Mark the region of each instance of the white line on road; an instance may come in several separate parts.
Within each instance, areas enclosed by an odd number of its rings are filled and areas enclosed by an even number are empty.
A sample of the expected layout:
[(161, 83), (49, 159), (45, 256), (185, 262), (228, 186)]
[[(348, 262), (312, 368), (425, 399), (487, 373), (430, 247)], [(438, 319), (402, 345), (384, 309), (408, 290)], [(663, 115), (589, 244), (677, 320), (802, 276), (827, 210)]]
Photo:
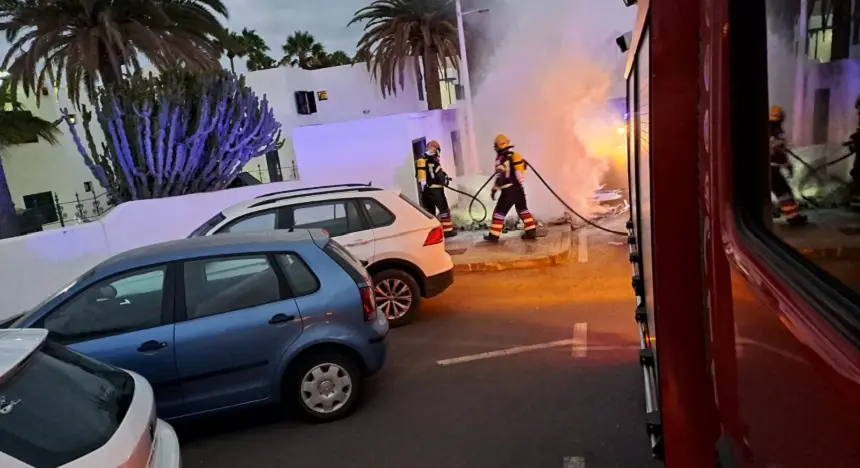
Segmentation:
[(573, 328), (572, 351), (572, 356), (576, 358), (584, 358), (587, 354), (587, 323), (576, 323)]
[(563, 464), (563, 468), (584, 468), (586, 467), (585, 463), (585, 459), (582, 457), (564, 457)]
[[(568, 339), (551, 342), (517, 347), (506, 349), (440, 360), (436, 361), (438, 365), (444, 366), (512, 355), (519, 354), (532, 351), (564, 347), (569, 347), (574, 345), (574, 339)], [(619, 346), (592, 346), (587, 349), (593, 352), (603, 351), (634, 350), (640, 350), (639, 346), (635, 345), (621, 345)]]
[(579, 263), (584, 263), (588, 262), (588, 246), (587, 239), (588, 231), (585, 229), (581, 229), (579, 233), (578, 240), (578, 259)]
[(538, 350), (570, 346), (573, 344), (573, 339), (565, 339), (556, 341), (532, 345), (515, 347), (502, 350), (493, 351), (437, 361), (438, 364), (443, 366), (491, 358), (516, 354)]

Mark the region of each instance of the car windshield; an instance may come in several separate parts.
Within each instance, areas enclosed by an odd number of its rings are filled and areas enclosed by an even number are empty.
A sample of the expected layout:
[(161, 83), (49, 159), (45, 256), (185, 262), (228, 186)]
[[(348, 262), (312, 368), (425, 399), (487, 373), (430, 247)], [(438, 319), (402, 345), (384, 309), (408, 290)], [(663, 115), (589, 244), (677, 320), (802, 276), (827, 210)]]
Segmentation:
[(94, 270), (90, 270), (74, 280), (69, 284), (47, 298), (30, 310), (13, 315), (0, 322), (0, 329), (11, 328), (19, 328), (30, 316), (43, 308), (47, 304), (66, 292), (82, 280), (85, 279), (94, 274)]
[(202, 236), (209, 232), (213, 228), (227, 218), (219, 212), (200, 226), (193, 231), (188, 237), (189, 238), (197, 237)]
[(23, 363), (9, 374), (0, 377), (0, 452), (37, 468), (58, 467), (77, 459), (99, 448), (109, 441), (120, 425), (133, 399), (134, 381), (130, 374), (120, 369), (100, 363), (54, 343), (46, 342)]

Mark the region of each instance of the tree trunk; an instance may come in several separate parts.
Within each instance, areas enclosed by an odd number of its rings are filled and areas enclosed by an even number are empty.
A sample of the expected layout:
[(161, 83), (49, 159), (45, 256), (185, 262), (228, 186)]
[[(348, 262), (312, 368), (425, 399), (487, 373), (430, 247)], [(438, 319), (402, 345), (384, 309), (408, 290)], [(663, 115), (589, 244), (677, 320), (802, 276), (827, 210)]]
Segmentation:
[(234, 75), (235, 73), (234, 60), (234, 56), (228, 54), (228, 58), (230, 63), (231, 71)]
[(851, 43), (851, 0), (833, 0), (832, 12), (833, 18), (833, 27), (831, 47), (831, 61), (835, 61), (849, 58)]
[(21, 234), (19, 219), (14, 206), (6, 179), (5, 172), (2, 163), (2, 159), (0, 159), (0, 239), (15, 237)]
[(428, 110), (435, 110), (443, 108), (439, 74), (439, 65), (434, 56), (432, 57), (424, 56), (424, 78)]

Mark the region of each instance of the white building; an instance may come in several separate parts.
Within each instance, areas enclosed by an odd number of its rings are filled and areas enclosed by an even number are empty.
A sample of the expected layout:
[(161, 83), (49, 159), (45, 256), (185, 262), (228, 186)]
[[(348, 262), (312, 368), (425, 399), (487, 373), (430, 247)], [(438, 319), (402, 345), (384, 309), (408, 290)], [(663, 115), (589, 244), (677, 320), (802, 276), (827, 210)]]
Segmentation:
[[(789, 133), (795, 146), (827, 145), (838, 148), (857, 127), (857, 114), (854, 107), (855, 101), (860, 95), (860, 0), (852, 1), (848, 29), (848, 58), (833, 60), (834, 16), (831, 2), (820, 0), (794, 0), (797, 7), (804, 4), (812, 11), (805, 24), (795, 17), (793, 24), (787, 24), (775, 10), (769, 16), (769, 33), (768, 56), (770, 97), (771, 103), (786, 108), (790, 124)], [(797, 50), (805, 52), (798, 61)]]
[[(266, 95), (281, 126), (285, 143), (277, 155), (263, 156), (251, 160), (245, 170), (261, 181), (289, 180), (302, 171), (302, 161), (297, 161), (294, 143), (294, 132), (296, 128), (334, 124), (346, 129), (345, 122), (373, 119), (401, 114), (405, 116), (426, 111), (427, 107), (423, 91), (419, 91), (414, 75), (408, 75), (404, 89), (384, 98), (379, 87), (362, 63), (311, 71), (284, 67), (248, 73), (245, 81), (259, 96)], [(51, 205), (58, 200), (65, 216), (64, 224), (74, 222), (77, 211), (85, 211), (87, 216), (97, 215), (107, 205), (103, 190), (84, 163), (65, 124), (59, 122), (59, 144), (52, 146), (43, 142), (14, 146), (6, 149), (2, 161), (12, 198), (17, 208)], [(49, 93), (41, 96), (41, 104), (37, 106), (34, 97), (24, 101), (25, 108), (48, 121), (59, 121), (63, 108), (71, 107), (63, 91), (56, 95)], [(296, 97), (296, 91), (308, 91), (314, 97), (316, 112), (302, 115)], [(302, 147), (308, 152), (315, 146), (307, 139), (332, 132), (303, 132)], [(320, 148), (338, 149), (337, 141), (323, 141)], [(96, 122), (91, 125), (97, 140), (102, 139)], [(53, 217), (54, 225), (60, 226), (59, 217)], [(411, 141), (404, 136), (406, 148), (410, 147)], [(344, 162), (351, 159), (349, 154), (342, 154)], [(78, 131), (84, 135), (78, 115)], [(395, 128), (406, 128), (395, 123)]]

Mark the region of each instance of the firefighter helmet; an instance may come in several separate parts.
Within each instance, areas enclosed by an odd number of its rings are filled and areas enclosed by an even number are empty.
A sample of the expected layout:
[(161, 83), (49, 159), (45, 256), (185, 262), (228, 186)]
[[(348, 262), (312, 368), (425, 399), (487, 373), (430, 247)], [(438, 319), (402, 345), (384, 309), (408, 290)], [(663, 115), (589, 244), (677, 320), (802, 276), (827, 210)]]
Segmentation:
[(433, 140), (427, 144), (425, 151), (425, 154), (429, 156), (433, 156), (438, 155), (441, 150), (440, 144), (437, 141)]
[(772, 122), (783, 121), (785, 117), (785, 114), (783, 110), (780, 106), (772, 106), (770, 110), (770, 114), (769, 119)]
[(497, 150), (504, 150), (512, 147), (510, 140), (503, 134), (496, 135), (494, 142), (494, 148)]

